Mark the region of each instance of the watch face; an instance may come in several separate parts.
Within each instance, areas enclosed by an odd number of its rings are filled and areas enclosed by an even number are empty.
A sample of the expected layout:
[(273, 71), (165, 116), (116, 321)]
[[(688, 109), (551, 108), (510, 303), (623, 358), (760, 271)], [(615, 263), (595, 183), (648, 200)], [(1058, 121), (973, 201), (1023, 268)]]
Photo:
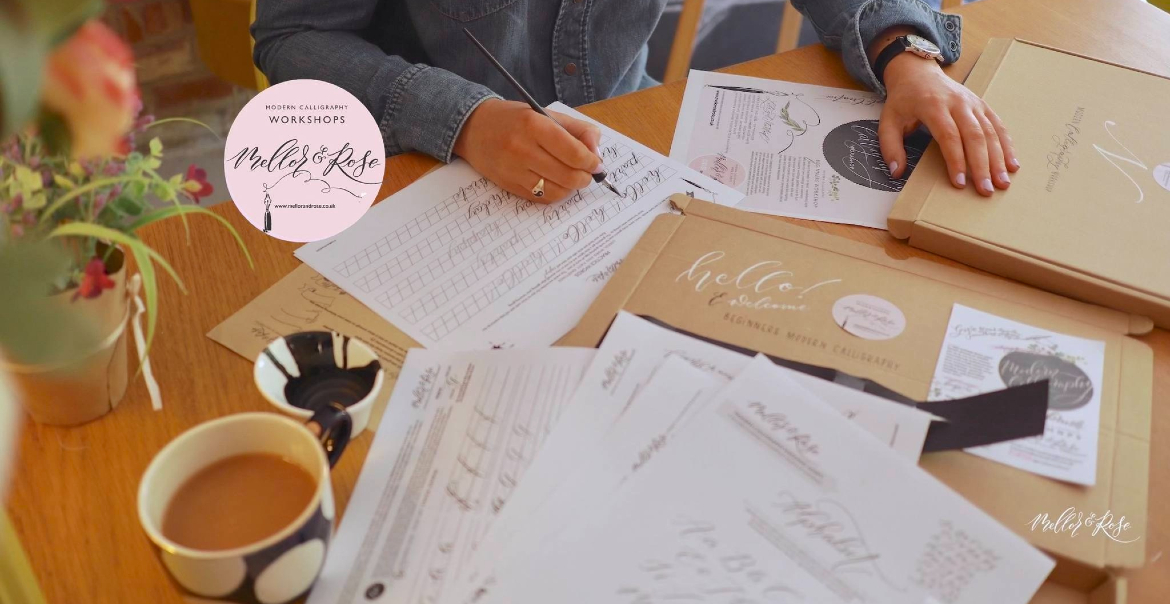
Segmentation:
[(907, 35), (906, 38), (911, 45), (911, 49), (922, 55), (932, 57), (941, 55), (941, 50), (932, 42), (922, 37), (915, 35)]

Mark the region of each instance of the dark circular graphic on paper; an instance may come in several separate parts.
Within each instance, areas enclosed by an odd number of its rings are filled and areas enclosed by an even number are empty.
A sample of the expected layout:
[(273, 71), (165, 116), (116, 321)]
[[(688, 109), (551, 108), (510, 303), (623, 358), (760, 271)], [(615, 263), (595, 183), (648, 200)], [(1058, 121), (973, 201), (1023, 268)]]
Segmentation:
[(929, 134), (921, 128), (905, 137), (904, 143), (907, 156), (907, 167), (901, 179), (893, 179), (882, 156), (878, 136), (878, 120), (859, 120), (837, 126), (827, 134), (823, 143), (823, 153), (828, 164), (840, 175), (856, 184), (880, 191), (900, 192), (932, 139)]
[(1037, 382), (1045, 379), (1049, 379), (1049, 410), (1064, 411), (1077, 409), (1089, 403), (1093, 395), (1093, 386), (1089, 377), (1075, 364), (1055, 356), (1016, 351), (1008, 353), (1000, 361), (998, 370), (1001, 378), (1006, 386), (1014, 386)]

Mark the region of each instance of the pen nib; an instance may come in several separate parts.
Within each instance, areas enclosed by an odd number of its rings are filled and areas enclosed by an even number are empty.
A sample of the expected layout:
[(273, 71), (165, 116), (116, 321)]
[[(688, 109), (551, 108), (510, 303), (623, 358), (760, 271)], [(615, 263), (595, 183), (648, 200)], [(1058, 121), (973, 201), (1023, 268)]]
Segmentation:
[(607, 179), (602, 181), (602, 184), (616, 195), (622, 198), (626, 197)]

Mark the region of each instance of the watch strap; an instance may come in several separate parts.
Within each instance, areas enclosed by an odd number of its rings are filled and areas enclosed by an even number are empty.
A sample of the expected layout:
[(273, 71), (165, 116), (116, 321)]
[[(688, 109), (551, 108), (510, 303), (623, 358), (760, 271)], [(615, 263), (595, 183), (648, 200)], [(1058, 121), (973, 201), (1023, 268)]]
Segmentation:
[(884, 84), (884, 73), (885, 69), (891, 60), (909, 49), (912, 45), (905, 35), (897, 37), (886, 46), (878, 55), (874, 65), (874, 73), (879, 83)]

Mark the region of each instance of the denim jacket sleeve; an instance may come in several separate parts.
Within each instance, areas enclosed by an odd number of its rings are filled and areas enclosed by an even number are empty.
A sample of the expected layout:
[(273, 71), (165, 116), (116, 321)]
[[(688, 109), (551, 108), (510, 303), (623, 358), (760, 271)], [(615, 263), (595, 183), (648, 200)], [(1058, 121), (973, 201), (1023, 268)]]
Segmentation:
[(937, 12), (921, 0), (791, 0), (796, 8), (808, 18), (823, 43), (829, 48), (840, 51), (847, 70), (859, 81), (885, 97), (885, 87), (877, 80), (867, 56), (867, 49), (870, 43), (885, 30), (894, 26), (907, 26), (915, 28), (922, 36), (936, 44), (941, 50), (945, 65), (957, 60), (961, 51), (961, 17)]
[(273, 83), (294, 79), (311, 78), (330, 82), (343, 88), (363, 102), (378, 122), (388, 155), (417, 150), (445, 162), (451, 161), (455, 140), (469, 114), (484, 100), (498, 97), (489, 88), (466, 80), (448, 71), (423, 64), (413, 64), (398, 56), (388, 55), (378, 46), (362, 38), (358, 33), (370, 25), (378, 0), (258, 0), (252, 32), (255, 39), (254, 62)]

